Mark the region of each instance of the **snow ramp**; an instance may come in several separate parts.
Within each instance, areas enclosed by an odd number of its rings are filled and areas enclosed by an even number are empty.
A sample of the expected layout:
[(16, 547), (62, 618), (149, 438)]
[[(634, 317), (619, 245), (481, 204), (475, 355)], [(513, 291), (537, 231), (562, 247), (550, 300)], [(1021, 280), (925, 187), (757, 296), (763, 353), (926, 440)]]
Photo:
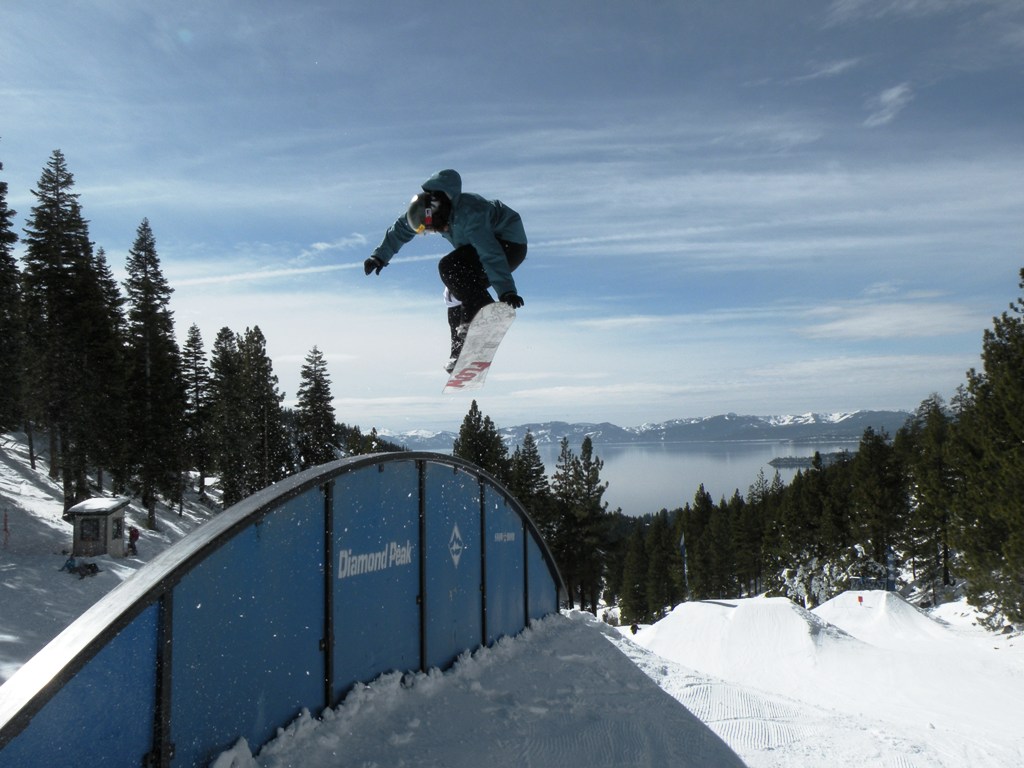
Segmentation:
[[(990, 756), (1003, 753), (1008, 734), (1020, 734), (1020, 693), (1024, 676), (1004, 650), (997, 650), (985, 634), (963, 634), (925, 616), (896, 595), (879, 592), (847, 592), (810, 612), (784, 598), (757, 598), (683, 603), (658, 623), (637, 633), (637, 644), (681, 666), (759, 695), (756, 701), (733, 696), (723, 708), (721, 698), (706, 704), (687, 696), (676, 697), (699, 715), (719, 718), (718, 733), (728, 736), (730, 727), (716, 712), (727, 711), (745, 729), (741, 735), (746, 744), (756, 743), (755, 723), (762, 723), (765, 698), (820, 716), (829, 711), (889, 730), (892, 725), (945, 756), (940, 761), (868, 762), (851, 764), (974, 766), (1023, 765), (1019, 745), (1009, 747), (1010, 760)], [(801, 719), (769, 713), (767, 720), (778, 729), (765, 737), (803, 744), (807, 734), (790, 730)], [(844, 730), (843, 740), (857, 734)], [(815, 764), (836, 764), (824, 759)]]
[(356, 457), (313, 468), (266, 489), (231, 507), (154, 559), (85, 612), (0, 687), (0, 766), (7, 768), (71, 765), (156, 768), (205, 765), (239, 739), (260, 746), (303, 711), (318, 713), (342, 700), (350, 690), (387, 672), (419, 672), (450, 667), (460, 655), (521, 632), (532, 621), (557, 612), (564, 587), (552, 557), (525, 509), (497, 480), (468, 462), (442, 454), (405, 452)]
[(815, 615), (861, 640), (877, 647), (903, 649), (910, 645), (926, 644), (930, 645), (936, 641), (945, 642), (954, 639), (948, 625), (925, 614), (894, 592), (882, 591), (847, 591), (813, 609)]
[(752, 599), (689, 602), (678, 605), (666, 618), (637, 634), (637, 642), (657, 654), (699, 671), (724, 679), (741, 680), (748, 684), (770, 690), (788, 690), (793, 680), (813, 673), (824, 657), (841, 653), (844, 647), (859, 644), (857, 640), (786, 598), (757, 597)]

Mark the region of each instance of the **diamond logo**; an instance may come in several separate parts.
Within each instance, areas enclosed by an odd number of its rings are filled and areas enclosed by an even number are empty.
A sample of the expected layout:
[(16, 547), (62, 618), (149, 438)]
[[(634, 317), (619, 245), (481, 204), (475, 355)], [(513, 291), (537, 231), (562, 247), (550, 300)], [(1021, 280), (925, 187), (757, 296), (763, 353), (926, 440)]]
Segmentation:
[(451, 556), (456, 568), (458, 567), (459, 563), (464, 547), (463, 541), (457, 524), (455, 524), (453, 531), (450, 537), (448, 546)]

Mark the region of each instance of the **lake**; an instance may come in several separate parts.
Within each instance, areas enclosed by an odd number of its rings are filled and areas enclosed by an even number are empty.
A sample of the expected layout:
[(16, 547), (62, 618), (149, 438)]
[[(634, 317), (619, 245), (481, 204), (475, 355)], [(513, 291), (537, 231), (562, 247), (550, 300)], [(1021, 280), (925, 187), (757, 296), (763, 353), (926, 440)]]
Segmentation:
[[(600, 476), (609, 486), (603, 497), (611, 511), (620, 506), (624, 514), (637, 516), (680, 507), (692, 502), (700, 483), (716, 503), (723, 497), (730, 498), (737, 489), (744, 498), (762, 468), (768, 481), (772, 480), (777, 469), (768, 464), (775, 457), (810, 457), (817, 451), (823, 454), (842, 451), (855, 452), (859, 442), (803, 443), (781, 442), (740, 442), (604, 445), (596, 445), (593, 453), (605, 463)], [(538, 446), (550, 481), (560, 450), (560, 445)], [(782, 481), (788, 485), (797, 472), (797, 468), (779, 468), (778, 472)], [(578, 457), (580, 449), (575, 445), (572, 450)]]

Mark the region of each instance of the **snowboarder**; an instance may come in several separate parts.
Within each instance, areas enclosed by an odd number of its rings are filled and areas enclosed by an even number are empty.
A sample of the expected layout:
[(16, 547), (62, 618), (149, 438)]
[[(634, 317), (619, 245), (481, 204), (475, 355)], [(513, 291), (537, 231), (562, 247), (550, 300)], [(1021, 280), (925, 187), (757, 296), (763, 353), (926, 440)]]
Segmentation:
[(450, 374), (455, 365), (470, 323), (480, 308), (495, 301), (487, 289), (492, 287), (500, 300), (517, 309), (523, 306), (524, 301), (517, 291), (512, 273), (526, 258), (527, 240), (520, 214), (498, 200), (489, 200), (477, 194), (462, 191), (462, 179), (455, 170), (447, 169), (435, 174), (422, 185), (423, 192), (413, 197), (405, 215), (399, 217), (387, 231), (381, 243), (364, 263), (365, 275), (379, 274), (403, 245), (419, 233), (438, 232), (453, 245), (455, 249), (440, 260), (438, 267), (443, 285), (451, 337), (451, 356), (445, 368)]

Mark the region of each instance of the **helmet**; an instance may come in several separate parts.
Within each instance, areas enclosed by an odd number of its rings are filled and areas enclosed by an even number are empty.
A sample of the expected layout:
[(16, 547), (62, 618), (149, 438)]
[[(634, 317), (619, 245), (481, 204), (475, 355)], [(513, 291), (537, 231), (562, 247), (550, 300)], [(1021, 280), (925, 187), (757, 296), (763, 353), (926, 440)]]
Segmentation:
[(444, 193), (432, 192), (423, 192), (413, 197), (408, 208), (406, 219), (410, 227), (418, 234), (430, 231), (441, 232), (447, 228), (451, 205)]

